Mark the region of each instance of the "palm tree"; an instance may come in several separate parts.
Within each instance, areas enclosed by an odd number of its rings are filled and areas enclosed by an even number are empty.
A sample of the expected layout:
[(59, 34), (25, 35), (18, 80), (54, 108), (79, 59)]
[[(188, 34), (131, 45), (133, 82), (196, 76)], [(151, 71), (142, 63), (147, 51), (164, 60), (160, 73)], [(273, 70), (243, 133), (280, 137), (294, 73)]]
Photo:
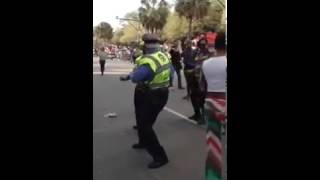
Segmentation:
[(138, 10), (139, 14), (139, 18), (143, 26), (146, 30), (147, 32), (152, 33), (159, 33), (163, 28), (166, 23), (168, 15), (169, 15), (169, 7), (168, 3), (164, 0), (162, 0), (159, 2), (156, 0), (141, 0), (141, 5), (142, 5)]
[(175, 7), (175, 11), (181, 16), (185, 16), (189, 23), (188, 39), (190, 40), (191, 39), (192, 27), (192, 23), (195, 19), (196, 20), (200, 19), (204, 17), (208, 14), (208, 10), (210, 5), (210, 0), (177, 0)]
[(156, 25), (157, 25), (156, 28), (158, 30), (162, 30), (164, 27), (167, 21), (167, 19), (170, 13), (169, 9), (169, 5), (166, 1), (162, 0), (159, 3), (159, 8), (158, 6), (157, 12), (159, 16), (159, 18)]

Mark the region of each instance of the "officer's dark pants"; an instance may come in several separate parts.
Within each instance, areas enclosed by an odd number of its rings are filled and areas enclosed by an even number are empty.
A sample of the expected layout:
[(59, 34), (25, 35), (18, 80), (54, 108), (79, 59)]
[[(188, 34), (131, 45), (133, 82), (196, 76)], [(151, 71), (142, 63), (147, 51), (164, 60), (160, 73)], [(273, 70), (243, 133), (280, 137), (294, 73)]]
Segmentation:
[[(142, 88), (138, 85), (135, 87), (134, 96), (134, 100), (135, 112), (136, 124), (139, 129), (138, 124), (139, 124), (138, 122), (141, 118), (142, 117), (144, 112), (143, 111), (142, 106), (144, 101), (145, 95), (146, 94)], [(139, 134), (138, 132), (139, 143), (141, 143), (141, 139), (139, 135)]]
[(168, 100), (168, 96), (169, 92), (167, 87), (163, 89), (153, 90), (148, 90), (146, 93), (146, 97), (144, 100), (142, 107), (143, 111), (143, 115), (142, 116), (137, 119), (139, 119), (138, 124), (138, 132), (141, 139), (142, 146), (143, 145), (144, 145), (149, 154), (152, 156), (155, 161), (160, 161), (167, 160), (167, 156), (163, 147), (161, 146), (153, 128), (153, 126), (156, 120), (158, 115), (162, 110), (166, 104)]
[(106, 61), (104, 60), (99, 60), (101, 73), (103, 75), (104, 74), (105, 64)]

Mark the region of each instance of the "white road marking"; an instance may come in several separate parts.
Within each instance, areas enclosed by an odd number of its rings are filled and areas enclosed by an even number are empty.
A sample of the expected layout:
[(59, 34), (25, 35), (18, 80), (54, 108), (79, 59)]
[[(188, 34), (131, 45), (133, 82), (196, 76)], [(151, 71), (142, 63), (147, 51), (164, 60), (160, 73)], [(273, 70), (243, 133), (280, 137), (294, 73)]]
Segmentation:
[[(135, 67), (131, 64), (106, 64), (105, 66), (106, 68), (121, 67), (131, 68)], [(100, 67), (100, 64), (93, 64), (93, 67)]]
[(194, 121), (189, 119), (189, 118), (182, 114), (171, 109), (167, 107), (164, 107), (164, 111), (165, 110), (179, 117), (180, 117), (185, 120), (193, 124), (197, 124), (196, 125), (198, 124)]
[[(125, 75), (130, 73), (130, 71), (128, 72), (104, 72), (105, 75)], [(93, 75), (101, 75), (101, 72), (93, 72)]]
[(105, 69), (105, 72), (131, 72), (132, 70), (132, 68), (118, 68), (120, 69), (113, 68), (107, 69), (109, 68)]

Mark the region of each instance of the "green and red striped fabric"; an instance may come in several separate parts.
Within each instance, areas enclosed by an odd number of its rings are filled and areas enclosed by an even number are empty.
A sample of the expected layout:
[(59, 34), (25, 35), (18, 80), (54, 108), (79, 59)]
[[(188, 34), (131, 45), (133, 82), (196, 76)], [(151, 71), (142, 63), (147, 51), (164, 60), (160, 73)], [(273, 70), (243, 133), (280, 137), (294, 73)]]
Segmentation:
[(221, 139), (221, 132), (222, 124), (225, 120), (225, 106), (226, 102), (224, 98), (208, 94), (206, 98), (205, 103), (205, 118), (208, 123), (207, 134), (206, 138), (207, 150), (206, 168), (205, 173), (206, 180), (221, 180), (222, 174), (222, 169), (223, 163), (222, 159), (223, 155)]

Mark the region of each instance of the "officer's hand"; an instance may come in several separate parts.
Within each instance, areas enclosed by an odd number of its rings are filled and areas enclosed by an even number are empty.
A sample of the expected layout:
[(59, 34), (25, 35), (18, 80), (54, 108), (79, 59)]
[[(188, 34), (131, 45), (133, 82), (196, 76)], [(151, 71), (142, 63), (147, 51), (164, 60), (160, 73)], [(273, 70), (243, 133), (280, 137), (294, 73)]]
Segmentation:
[(131, 78), (130, 77), (129, 75), (125, 75), (127, 76), (122, 76), (120, 77), (120, 81), (127, 81)]

